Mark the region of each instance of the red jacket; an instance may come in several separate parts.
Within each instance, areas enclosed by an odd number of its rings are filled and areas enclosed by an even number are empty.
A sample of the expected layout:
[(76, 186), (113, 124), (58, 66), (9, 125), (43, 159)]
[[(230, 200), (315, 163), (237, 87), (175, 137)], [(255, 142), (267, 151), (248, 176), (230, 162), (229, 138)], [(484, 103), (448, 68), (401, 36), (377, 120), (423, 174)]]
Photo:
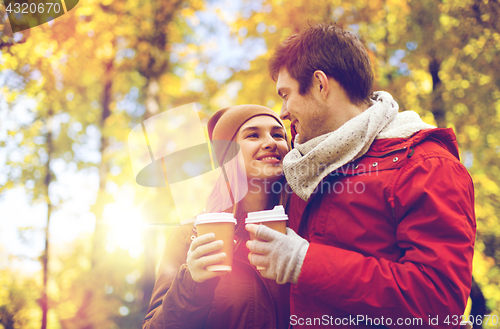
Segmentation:
[(333, 172), (323, 180), (316, 192), (305, 202), (293, 193), (289, 207), (290, 227), (311, 242), (297, 283), (291, 287), (291, 323), (293, 327), (330, 325), (346, 328), (370, 328), (374, 326), (418, 328), (458, 328), (471, 287), (472, 263), (476, 228), (473, 183), (466, 169), (459, 161), (458, 147), (452, 129), (429, 129), (418, 132), (409, 139), (377, 139), (365, 155)]

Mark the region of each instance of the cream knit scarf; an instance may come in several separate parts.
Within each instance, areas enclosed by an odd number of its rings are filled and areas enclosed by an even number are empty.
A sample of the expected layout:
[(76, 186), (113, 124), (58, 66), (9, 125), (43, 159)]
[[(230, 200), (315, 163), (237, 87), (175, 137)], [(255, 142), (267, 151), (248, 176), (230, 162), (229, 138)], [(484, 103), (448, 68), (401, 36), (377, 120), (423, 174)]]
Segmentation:
[(283, 161), (284, 172), (288, 183), (296, 194), (306, 202), (323, 178), (336, 169), (360, 157), (366, 153), (375, 139), (388, 138), (406, 138), (421, 130), (435, 127), (424, 123), (416, 113), (412, 111), (398, 113), (399, 106), (388, 92), (379, 91), (374, 93), (376, 97), (372, 105), (362, 113), (348, 121), (335, 131), (316, 137), (302, 144), (295, 142), (295, 148), (286, 155)]

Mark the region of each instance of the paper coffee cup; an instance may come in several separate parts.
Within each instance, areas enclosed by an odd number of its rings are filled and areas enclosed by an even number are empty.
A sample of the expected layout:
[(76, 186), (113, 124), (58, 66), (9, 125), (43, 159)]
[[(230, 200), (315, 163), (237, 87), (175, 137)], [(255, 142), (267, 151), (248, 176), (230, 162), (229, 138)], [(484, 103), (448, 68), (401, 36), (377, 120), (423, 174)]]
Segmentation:
[(236, 220), (231, 213), (207, 213), (198, 215), (194, 224), (196, 228), (198, 236), (209, 233), (215, 233), (215, 240), (222, 240), (224, 244), (221, 249), (209, 253), (209, 255), (224, 252), (226, 253), (226, 259), (222, 262), (217, 264), (206, 266), (205, 270), (212, 271), (231, 271), (232, 269), (233, 252), (234, 244), (234, 233)]
[[(278, 205), (271, 210), (267, 210), (255, 212), (248, 213), (244, 224), (262, 224), (281, 233), (286, 234), (286, 230), (288, 217), (286, 214), (282, 205)], [(250, 232), (250, 239), (255, 240), (261, 240), (254, 235), (254, 234)], [(261, 270), (266, 269), (261, 266), (257, 266), (257, 270)]]

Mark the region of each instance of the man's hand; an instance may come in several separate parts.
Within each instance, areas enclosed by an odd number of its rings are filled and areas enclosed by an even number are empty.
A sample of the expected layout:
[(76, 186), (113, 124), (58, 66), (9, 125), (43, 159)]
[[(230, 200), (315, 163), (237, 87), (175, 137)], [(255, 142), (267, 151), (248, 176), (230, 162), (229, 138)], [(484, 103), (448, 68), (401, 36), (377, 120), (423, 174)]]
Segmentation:
[(195, 238), (192, 242), (187, 254), (187, 266), (194, 281), (200, 283), (225, 273), (226, 272), (217, 272), (207, 271), (204, 267), (220, 263), (226, 259), (226, 254), (223, 252), (211, 255), (206, 255), (209, 253), (222, 248), (223, 244), (222, 240), (215, 241), (215, 233), (208, 233)]
[(247, 231), (254, 233), (261, 241), (255, 240), (247, 241), (247, 246), (251, 252), (248, 257), (251, 264), (265, 267), (265, 269), (260, 271), (263, 277), (275, 280), (277, 283), (282, 284), (289, 282), (296, 284), (300, 273), (303, 262), (309, 246), (307, 241), (299, 236), (291, 229), (287, 227), (287, 235), (283, 234), (263, 225), (247, 224), (246, 227)]

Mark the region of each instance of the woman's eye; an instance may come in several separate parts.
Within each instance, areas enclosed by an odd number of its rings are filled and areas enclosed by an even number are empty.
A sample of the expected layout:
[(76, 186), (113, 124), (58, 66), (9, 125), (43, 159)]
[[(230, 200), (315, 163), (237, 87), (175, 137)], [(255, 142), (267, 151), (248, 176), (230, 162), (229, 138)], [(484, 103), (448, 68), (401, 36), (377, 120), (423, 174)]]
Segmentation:
[(273, 135), (273, 137), (280, 138), (284, 138), (284, 134), (278, 133), (277, 133)]
[(258, 134), (257, 133), (253, 133), (249, 135), (248, 134), (247, 138), (254, 138), (258, 137)]

